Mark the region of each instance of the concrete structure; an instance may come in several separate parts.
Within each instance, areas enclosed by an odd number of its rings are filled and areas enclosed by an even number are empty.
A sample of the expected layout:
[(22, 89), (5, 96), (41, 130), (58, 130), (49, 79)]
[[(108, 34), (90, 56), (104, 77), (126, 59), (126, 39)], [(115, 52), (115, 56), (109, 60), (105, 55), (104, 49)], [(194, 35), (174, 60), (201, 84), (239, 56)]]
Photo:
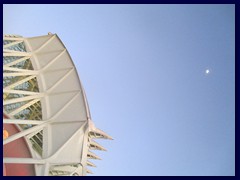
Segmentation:
[[(96, 166), (87, 159), (101, 159), (90, 150), (106, 150), (92, 139), (97, 138), (112, 139), (110, 136), (95, 127), (92, 121), (85, 93), (72, 60), (67, 50), (57, 35), (48, 33), (48, 35), (36, 37), (26, 38), (20, 36), (6, 35), (3, 38), (3, 100), (4, 116), (3, 118), (4, 128), (8, 133), (3, 142), (4, 148), (4, 171), (5, 175), (35, 175), (39, 176), (64, 175), (85, 175), (92, 172), (86, 166)], [(21, 172), (16, 170), (21, 168)]]

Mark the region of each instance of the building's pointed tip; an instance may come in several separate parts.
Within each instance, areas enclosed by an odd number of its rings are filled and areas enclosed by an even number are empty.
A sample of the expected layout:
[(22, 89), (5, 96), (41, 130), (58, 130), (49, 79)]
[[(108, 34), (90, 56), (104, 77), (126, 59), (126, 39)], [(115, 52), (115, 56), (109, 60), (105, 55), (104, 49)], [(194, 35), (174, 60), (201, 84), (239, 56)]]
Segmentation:
[(113, 140), (113, 138), (109, 135), (103, 131), (97, 128), (96, 131), (103, 135), (104, 138), (111, 140)]
[(89, 129), (89, 135), (94, 138), (102, 138), (106, 139), (113, 140), (113, 138), (103, 131), (95, 127), (95, 125), (91, 119), (88, 119)]
[(89, 161), (87, 161), (87, 165), (92, 167), (96, 167), (97, 166), (93, 163)]
[(92, 140), (91, 139), (89, 148), (93, 150), (98, 150), (107, 151), (103, 146)]
[(89, 174), (93, 174), (93, 172), (91, 170), (87, 169), (86, 168), (86, 172)]
[(92, 152), (90, 151), (88, 151), (87, 156), (88, 158), (93, 159), (102, 160), (102, 159)]
[(89, 133), (92, 138), (101, 138), (106, 139), (113, 140), (113, 138), (103, 131), (97, 128), (96, 129), (92, 129)]

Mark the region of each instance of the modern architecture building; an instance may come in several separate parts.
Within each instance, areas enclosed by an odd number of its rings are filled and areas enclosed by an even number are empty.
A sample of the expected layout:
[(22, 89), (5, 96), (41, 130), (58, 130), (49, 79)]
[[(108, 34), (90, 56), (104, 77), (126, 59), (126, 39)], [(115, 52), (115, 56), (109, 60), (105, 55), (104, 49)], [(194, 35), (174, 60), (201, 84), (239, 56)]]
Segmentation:
[(96, 127), (92, 121), (89, 108), (84, 90), (73, 62), (66, 48), (58, 36), (55, 34), (48, 33), (48, 35), (28, 38), (14, 35), (4, 35), (3, 38), (3, 133), (3, 147), (4, 151), (3, 158), (3, 171), (4, 175), (41, 176), (81, 176), (91, 172), (87, 166), (96, 166), (88, 159), (101, 159), (91, 150), (105, 150), (105, 148), (93, 140), (98, 138), (111, 139), (111, 137)]

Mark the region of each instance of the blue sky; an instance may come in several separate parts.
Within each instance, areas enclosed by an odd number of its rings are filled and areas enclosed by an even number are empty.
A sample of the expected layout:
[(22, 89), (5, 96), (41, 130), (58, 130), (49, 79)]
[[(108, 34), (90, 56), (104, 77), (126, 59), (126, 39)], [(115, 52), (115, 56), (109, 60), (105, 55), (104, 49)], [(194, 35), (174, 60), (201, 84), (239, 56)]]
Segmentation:
[[(94, 162), (98, 168), (91, 168), (95, 175), (201, 175), (235, 175), (235, 5), (89, 5), (19, 5), (3, 5), (3, 34), (17, 34), (27, 37), (45, 35), (49, 32), (57, 33), (67, 48), (74, 62), (86, 92), (93, 120), (98, 128), (103, 130), (113, 137), (114, 141), (100, 140), (97, 141), (109, 150), (105, 152), (96, 152), (103, 160)], [(210, 74), (205, 74), (205, 69), (210, 69)]]

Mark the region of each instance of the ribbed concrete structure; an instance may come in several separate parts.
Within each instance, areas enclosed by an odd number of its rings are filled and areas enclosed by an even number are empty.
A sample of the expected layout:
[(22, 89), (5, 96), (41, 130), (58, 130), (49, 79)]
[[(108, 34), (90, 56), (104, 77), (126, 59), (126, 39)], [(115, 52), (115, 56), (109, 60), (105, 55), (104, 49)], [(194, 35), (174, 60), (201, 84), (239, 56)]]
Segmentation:
[[(89, 150), (107, 150), (92, 139), (97, 138), (112, 139), (109, 135), (96, 128), (92, 121), (85, 93), (72, 60), (67, 50), (57, 35), (49, 33), (48, 35), (36, 37), (26, 38), (20, 36), (6, 35), (3, 38), (3, 101), (4, 112), (5, 116), (3, 118), (4, 128), (8, 133), (8, 137), (4, 139), (3, 143), (4, 147), (4, 156), (3, 161), (5, 165), (5, 171), (6, 175), (22, 175), (13, 170), (13, 168), (23, 168), (22, 172), (26, 171), (25, 175), (49, 176), (54, 175), (62, 176), (85, 175), (92, 172), (86, 166), (96, 166), (87, 159), (100, 159), (97, 155)], [(20, 148), (18, 152), (23, 151), (23, 154), (10, 151), (13, 147)]]

